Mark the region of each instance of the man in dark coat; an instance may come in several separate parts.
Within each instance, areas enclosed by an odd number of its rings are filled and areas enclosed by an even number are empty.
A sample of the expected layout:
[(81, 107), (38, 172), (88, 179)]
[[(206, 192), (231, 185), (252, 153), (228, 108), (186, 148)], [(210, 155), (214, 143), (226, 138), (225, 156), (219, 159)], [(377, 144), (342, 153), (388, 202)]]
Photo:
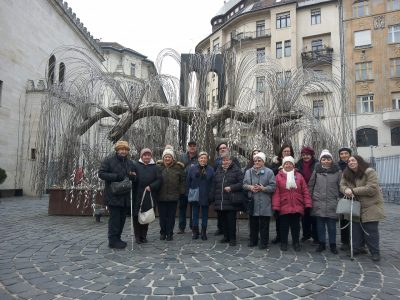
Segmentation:
[(136, 169), (132, 161), (127, 157), (130, 149), (128, 143), (125, 141), (118, 141), (115, 146), (115, 153), (105, 158), (102, 163), (98, 173), (99, 178), (105, 181), (104, 198), (104, 202), (108, 207), (109, 212), (108, 233), (109, 248), (122, 249), (126, 247), (127, 243), (121, 240), (121, 236), (124, 226), (126, 218), (127, 210), (130, 206), (130, 191), (122, 194), (113, 194), (111, 190), (111, 183), (123, 181), (126, 176), (132, 181), (135, 181), (136, 175)]

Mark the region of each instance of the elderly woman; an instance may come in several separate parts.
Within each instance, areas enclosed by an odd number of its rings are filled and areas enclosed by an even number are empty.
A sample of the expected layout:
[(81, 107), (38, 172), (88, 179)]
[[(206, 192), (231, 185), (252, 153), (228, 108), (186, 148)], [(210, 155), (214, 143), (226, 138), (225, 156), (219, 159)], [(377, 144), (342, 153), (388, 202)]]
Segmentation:
[(260, 240), (259, 249), (267, 249), (269, 240), (269, 226), (270, 218), (272, 215), (272, 206), (271, 201), (272, 193), (275, 191), (276, 187), (275, 177), (272, 170), (264, 166), (266, 158), (265, 153), (260, 152), (255, 154), (253, 159), (254, 163), (253, 167), (246, 171), (243, 183), (243, 188), (248, 191), (253, 202), (252, 208), (249, 212), (250, 236), (250, 240), (248, 246), (251, 247), (257, 246), (259, 240)]
[(236, 246), (236, 213), (239, 208), (236, 205), (233, 200), (234, 197), (243, 198), (242, 190), (243, 174), (240, 168), (233, 162), (233, 158), (229, 152), (226, 152), (221, 155), (221, 162), (216, 171), (213, 184), (213, 193), (215, 202), (214, 205), (214, 209), (218, 212), (221, 217), (224, 238), (220, 241), (223, 243), (229, 243), (230, 246)]
[(169, 241), (173, 240), (173, 232), (175, 224), (176, 212), (178, 202), (181, 196), (185, 194), (184, 164), (180, 163), (175, 160), (175, 154), (172, 148), (167, 148), (163, 152), (161, 161), (157, 161), (157, 165), (161, 173), (163, 181), (163, 184), (159, 193), (158, 205), (160, 229), (160, 240), (165, 240)]
[(160, 170), (157, 167), (152, 157), (152, 151), (148, 148), (143, 148), (140, 153), (140, 159), (134, 163), (137, 171), (137, 179), (134, 186), (133, 193), (133, 221), (135, 238), (137, 244), (147, 243), (148, 224), (139, 224), (138, 216), (142, 200), (143, 198), (142, 211), (146, 211), (151, 208), (151, 197), (153, 200), (153, 204), (157, 202), (158, 191), (159, 191), (162, 185), (162, 178)]
[(363, 254), (363, 245), (366, 243), (371, 255), (373, 261), (380, 261), (379, 233), (378, 226), (380, 221), (385, 218), (383, 206), (383, 197), (380, 189), (377, 175), (374, 169), (370, 168), (368, 164), (361, 156), (353, 155), (347, 160), (347, 167), (344, 171), (340, 184), (340, 189), (342, 193), (348, 197), (353, 197), (360, 202), (361, 210), (361, 216), (359, 220), (354, 220), (352, 224), (352, 240), (354, 247), (354, 255)]
[[(201, 208), (202, 218), (201, 240), (207, 240), (208, 209), (209, 203), (212, 199), (212, 185), (214, 174), (214, 169), (208, 165), (208, 152), (200, 152), (198, 156), (198, 164), (191, 167), (188, 172), (186, 179), (186, 187), (187, 191), (198, 189), (198, 194), (196, 201), (191, 202), (192, 206), (192, 239), (199, 239), (199, 212)], [(188, 196), (188, 200), (191, 201), (191, 198), (190, 200)]]
[(311, 209), (312, 205), (311, 199), (307, 185), (302, 175), (298, 171), (294, 169), (294, 157), (288, 156), (283, 158), (282, 163), (283, 169), (279, 171), (276, 177), (276, 189), (272, 198), (272, 204), (275, 215), (279, 215), (280, 221), (280, 229), (281, 251), (287, 251), (288, 243), (288, 233), (290, 227), (293, 245), (295, 251), (300, 251), (301, 249), (299, 242), (300, 226), (300, 220), (303, 215), (305, 210), (309, 211)]

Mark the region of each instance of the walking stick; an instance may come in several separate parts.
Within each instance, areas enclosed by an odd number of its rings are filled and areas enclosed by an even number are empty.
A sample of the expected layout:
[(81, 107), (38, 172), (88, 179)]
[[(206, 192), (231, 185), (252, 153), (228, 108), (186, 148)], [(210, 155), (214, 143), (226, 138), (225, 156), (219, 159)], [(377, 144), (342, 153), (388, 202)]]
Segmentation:
[(133, 225), (133, 206), (132, 191), (130, 191), (130, 200), (131, 208), (130, 206), (131, 216), (131, 250), (133, 251), (134, 236)]
[(350, 257), (352, 261), (354, 260), (353, 253), (353, 249), (352, 232), (352, 220), (353, 216), (352, 215), (353, 209), (353, 205), (354, 195), (351, 199), (350, 216), (350, 225), (349, 223), (350, 227)]

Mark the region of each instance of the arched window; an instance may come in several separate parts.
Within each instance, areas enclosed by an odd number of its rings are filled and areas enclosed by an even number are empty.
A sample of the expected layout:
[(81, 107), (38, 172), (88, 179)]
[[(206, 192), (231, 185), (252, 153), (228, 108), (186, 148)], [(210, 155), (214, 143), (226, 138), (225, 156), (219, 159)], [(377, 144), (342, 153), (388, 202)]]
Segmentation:
[(391, 145), (394, 146), (400, 146), (400, 127), (396, 127), (391, 129)]
[(377, 130), (370, 128), (363, 128), (356, 131), (356, 145), (359, 147), (377, 146), (378, 144), (378, 139)]
[(52, 55), (49, 60), (48, 65), (48, 85), (52, 85), (54, 84), (55, 74), (54, 75), (55, 71), (56, 59), (54, 55)]
[(59, 84), (62, 84), (64, 82), (65, 74), (65, 65), (62, 61), (59, 65), (59, 81), (58, 79)]

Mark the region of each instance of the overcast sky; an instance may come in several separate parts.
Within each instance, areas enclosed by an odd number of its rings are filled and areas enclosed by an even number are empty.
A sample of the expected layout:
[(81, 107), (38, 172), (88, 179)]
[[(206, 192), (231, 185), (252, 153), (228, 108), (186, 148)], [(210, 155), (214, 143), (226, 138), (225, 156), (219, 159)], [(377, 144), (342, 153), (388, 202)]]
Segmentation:
[(155, 63), (158, 53), (166, 48), (171, 48), (181, 53), (193, 53), (197, 44), (211, 33), (211, 26), (210, 21), (224, 4), (223, 0), (118, 0), (67, 0), (68, 4), (95, 38), (99, 38), (104, 42), (117, 42), (146, 56)]

